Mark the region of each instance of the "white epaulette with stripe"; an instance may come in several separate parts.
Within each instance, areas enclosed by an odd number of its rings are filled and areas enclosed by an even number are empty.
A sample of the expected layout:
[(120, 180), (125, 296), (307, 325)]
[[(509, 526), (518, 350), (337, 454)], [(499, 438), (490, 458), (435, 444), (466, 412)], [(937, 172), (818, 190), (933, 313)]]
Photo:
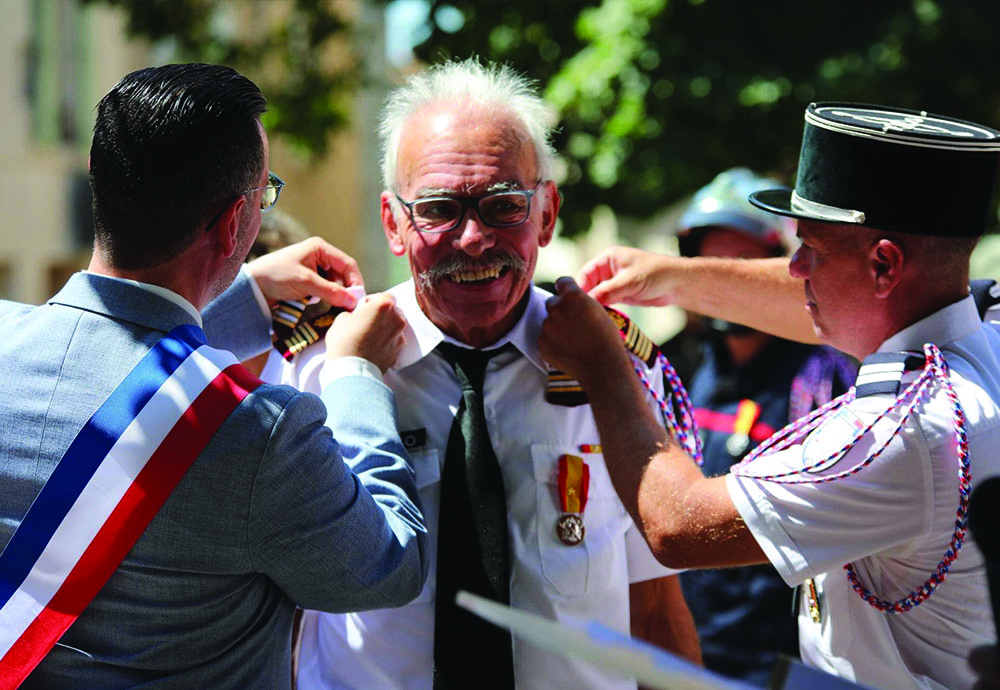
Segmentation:
[(860, 398), (872, 395), (882, 394), (899, 395), (902, 379), (906, 372), (923, 369), (925, 362), (925, 357), (921, 352), (898, 352), (876, 353), (865, 358), (858, 372), (855, 385), (855, 397)]

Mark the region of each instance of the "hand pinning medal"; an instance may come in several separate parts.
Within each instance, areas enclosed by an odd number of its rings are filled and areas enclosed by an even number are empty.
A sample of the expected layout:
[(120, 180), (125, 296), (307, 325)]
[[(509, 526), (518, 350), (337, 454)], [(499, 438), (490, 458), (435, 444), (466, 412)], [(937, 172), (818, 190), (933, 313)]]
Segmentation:
[[(699, 466), (703, 464), (702, 444), (698, 434), (689, 397), (678, 375), (656, 344), (645, 334), (623, 313), (611, 307), (605, 306), (608, 317), (614, 322), (620, 333), (625, 349), (650, 368), (658, 366), (663, 372), (667, 397), (660, 396), (642, 369), (634, 365), (635, 373), (644, 387), (660, 408), (667, 428)], [(579, 383), (563, 372), (549, 367), (546, 400), (550, 404), (573, 407), (590, 403)]]
[(589, 468), (582, 458), (574, 455), (564, 454), (558, 459), (558, 488), (562, 514), (555, 526), (557, 536), (567, 547), (581, 544), (585, 536), (585, 527), (582, 516), (586, 506), (589, 488)]
[[(343, 308), (331, 306), (323, 302), (311, 303), (307, 300), (279, 301), (272, 309), (272, 328), (275, 336), (273, 345), (286, 361), (292, 362), (296, 355), (323, 337)], [(345, 289), (360, 302), (365, 296), (364, 286), (349, 286)]]

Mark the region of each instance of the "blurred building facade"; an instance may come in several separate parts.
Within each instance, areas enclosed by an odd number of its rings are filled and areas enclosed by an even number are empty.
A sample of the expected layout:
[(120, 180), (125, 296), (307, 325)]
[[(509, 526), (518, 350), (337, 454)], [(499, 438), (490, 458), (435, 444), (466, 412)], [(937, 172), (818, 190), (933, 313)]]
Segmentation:
[[(8, 67), (0, 72), (0, 181), (8, 199), (0, 219), (0, 297), (39, 304), (53, 294), (71, 273), (87, 266), (94, 235), (86, 167), (96, 103), (124, 74), (141, 67), (175, 61), (168, 46), (154, 46), (126, 37), (123, 12), (102, 4), (82, 6), (77, 0), (4, 0), (4, 20), (0, 24), (0, 50)], [(320, 161), (310, 160), (272, 140), (271, 167), (289, 183), (280, 201), (284, 210), (302, 222), (311, 233), (322, 236), (360, 260), (370, 290), (381, 289), (394, 282), (393, 272), (407, 269), (391, 265), (379, 219), (378, 147), (372, 123), (391, 81), (385, 61), (381, 6), (357, 0), (331, 0), (353, 16), (368, 76), (355, 97), (351, 127), (334, 137), (329, 155)], [(227, 13), (228, 21), (244, 22), (256, 9), (280, 16), (281, 2), (249, 0), (241, 4), (247, 12)]]
[(0, 23), (0, 45), (7, 67), (0, 75), (0, 184), (9, 194), (0, 222), (0, 296), (40, 303), (89, 254), (93, 233), (86, 168), (94, 106), (101, 95), (125, 72), (147, 62), (146, 50), (118, 38), (124, 35), (121, 20), (115, 13), (96, 9), (83, 10), (72, 0), (10, 0), (5, 4), (4, 21)]

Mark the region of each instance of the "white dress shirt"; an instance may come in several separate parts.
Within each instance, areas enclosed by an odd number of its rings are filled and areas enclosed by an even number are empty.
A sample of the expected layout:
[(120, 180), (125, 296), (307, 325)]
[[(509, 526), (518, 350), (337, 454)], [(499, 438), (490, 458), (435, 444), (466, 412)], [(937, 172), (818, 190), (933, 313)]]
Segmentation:
[[(512, 343), (516, 349), (493, 357), (486, 371), (484, 405), (488, 428), (505, 482), (512, 570), (510, 584), (512, 606), (558, 620), (582, 623), (595, 620), (625, 633), (629, 631), (629, 583), (673, 574), (657, 563), (615, 494), (600, 452), (582, 452), (582, 444), (600, 444), (589, 405), (566, 407), (545, 402), (547, 372), (537, 346), (548, 293), (534, 288), (523, 316), (507, 335), (490, 348)], [(307, 611), (303, 620), (298, 677), (299, 689), (340, 688), (389, 688), (430, 689), (432, 684), (437, 527), (441, 468), (452, 423), (462, 393), (451, 366), (433, 350), (441, 341), (450, 341), (419, 309), (411, 280), (391, 290), (408, 321), (407, 342), (393, 370), (384, 379), (396, 394), (401, 435), (408, 437), (429, 532), (430, 570), (424, 590), (412, 604), (398, 609), (339, 615)], [(616, 689), (635, 688), (635, 682), (605, 673), (583, 662), (550, 654), (514, 639), (515, 680), (518, 688)], [(564, 546), (556, 537), (555, 524), (561, 513), (557, 488), (558, 460), (563, 453), (581, 456), (590, 468), (589, 500), (583, 515), (586, 531), (582, 545)], [(307, 391), (319, 387), (324, 347), (321, 342), (301, 353), (286, 370), (282, 381)]]
[[(969, 535), (945, 582), (924, 603), (903, 614), (884, 614), (863, 601), (851, 588), (842, 565), (852, 561), (863, 584), (883, 600), (896, 601), (923, 584), (941, 560), (952, 537), (959, 500), (957, 448), (953, 409), (941, 384), (935, 383), (927, 400), (919, 406), (880, 456), (855, 475), (823, 484), (782, 484), (730, 474), (727, 478), (729, 493), (767, 557), (792, 587), (813, 576), (819, 591), (820, 623), (810, 620), (804, 595), (799, 613), (802, 659), (812, 665), (874, 688), (969, 688), (974, 678), (966, 659), (971, 647), (993, 642), (995, 635), (982, 555)], [(982, 323), (970, 296), (937, 312), (892, 336), (880, 347), (879, 352), (921, 351), (925, 342), (937, 343), (951, 370), (951, 381), (967, 417), (973, 485), (1000, 472), (1000, 341), (997, 325)], [(894, 401), (894, 396), (883, 394), (860, 398), (849, 404), (798, 445), (748, 465), (746, 471), (759, 475), (800, 468), (832, 454), (849, 440), (855, 428), (867, 426)], [(890, 436), (900, 413), (898, 409), (877, 423), (845, 456), (816, 475), (836, 473), (862, 462), (876, 445)], [(915, 379), (919, 371), (903, 376), (903, 388)]]

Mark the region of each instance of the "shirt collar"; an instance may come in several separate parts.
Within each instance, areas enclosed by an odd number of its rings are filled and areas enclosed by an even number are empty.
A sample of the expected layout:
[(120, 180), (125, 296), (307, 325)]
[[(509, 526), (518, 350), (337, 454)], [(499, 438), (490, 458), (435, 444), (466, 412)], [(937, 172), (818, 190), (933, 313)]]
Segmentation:
[[(190, 302), (180, 295), (164, 287), (100, 273), (94, 275), (100, 275), (104, 278), (125, 283), (157, 295), (171, 302), (184, 309), (195, 321), (199, 327), (203, 327), (203, 322), (201, 314)], [(83, 271), (86, 273), (93, 273), (89, 271)]]
[(971, 334), (982, 327), (982, 321), (979, 316), (973, 297), (970, 295), (906, 327), (889, 338), (880, 346), (877, 352), (921, 351), (925, 343), (933, 343), (940, 347)]
[[(396, 299), (397, 306), (407, 319), (406, 341), (393, 369), (403, 369), (426, 357), (442, 342), (448, 342), (465, 347), (469, 346), (448, 336), (429, 320), (419, 306), (416, 298), (414, 281), (412, 279), (394, 287), (389, 291)], [(510, 343), (523, 355), (544, 373), (547, 369), (538, 347), (542, 324), (546, 315), (545, 302), (550, 294), (532, 285), (526, 310), (512, 329), (495, 343), (490, 345), (491, 349)]]

